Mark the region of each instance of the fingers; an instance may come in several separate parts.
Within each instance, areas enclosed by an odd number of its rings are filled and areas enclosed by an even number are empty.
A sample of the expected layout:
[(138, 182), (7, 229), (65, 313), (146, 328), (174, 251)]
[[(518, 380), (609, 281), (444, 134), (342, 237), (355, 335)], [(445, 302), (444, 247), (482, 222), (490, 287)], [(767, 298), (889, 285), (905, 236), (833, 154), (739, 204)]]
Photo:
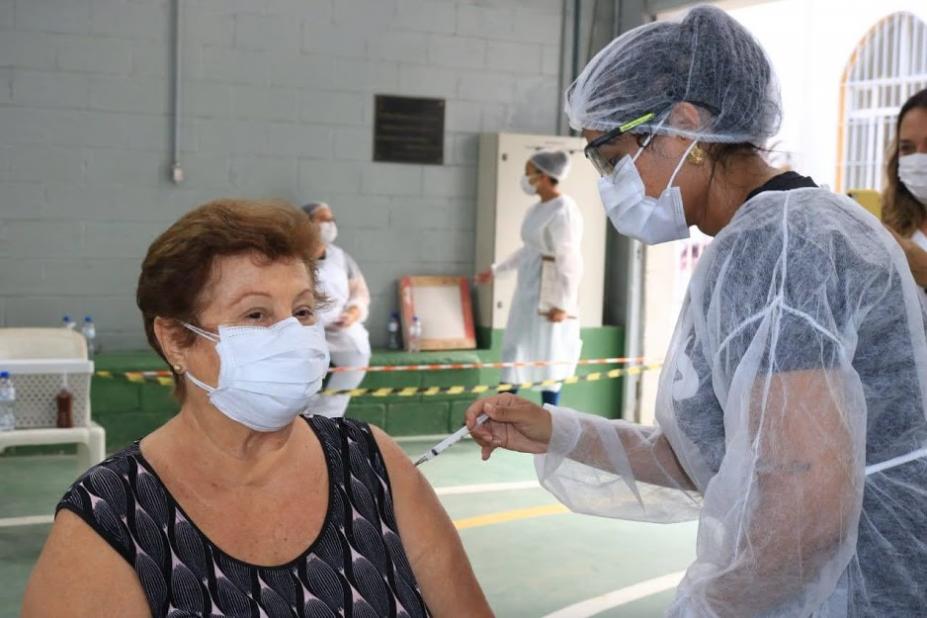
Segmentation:
[(488, 426), (493, 423), (488, 422), (474, 429), (472, 429), (470, 435), (480, 446), (492, 444), (493, 436), (491, 428)]
[(481, 443), (481, 450), (482, 460), (485, 461), (489, 459), (493, 451), (498, 448), (508, 448), (508, 426), (490, 421), (484, 424), (483, 427), (488, 427), (490, 434), (489, 439)]
[[(513, 418), (510, 408), (526, 402), (510, 394), (501, 394), (476, 401), (469, 407), (465, 414), (466, 424), (470, 430), (471, 437), (482, 446), (505, 446), (505, 427), (501, 424), (515, 421), (509, 419), (520, 417), (518, 413)], [(477, 424), (477, 419), (484, 414), (491, 419), (481, 424)]]
[[(476, 420), (483, 412), (484, 406), (488, 399), (477, 400), (477, 401), (470, 405), (465, 414), (465, 424), (470, 430), (470, 435), (476, 442), (482, 446), (486, 446), (491, 443), (492, 433), (488, 426), (488, 422), (481, 425), (477, 425)], [(484, 458), (488, 459), (488, 453)]]
[(476, 426), (476, 419), (482, 412), (484, 404), (489, 400), (487, 399), (481, 399), (472, 403), (465, 412), (465, 424), (472, 432)]
[[(465, 413), (466, 423), (470, 430), (472, 438), (480, 445), (482, 460), (487, 460), (496, 448), (520, 450), (526, 448), (523, 444), (519, 447), (519, 440), (525, 440), (525, 435), (544, 435), (545, 411), (529, 401), (510, 394), (501, 394), (474, 402)], [(477, 419), (484, 414), (490, 419), (478, 426)]]
[(482, 414), (486, 414), (491, 418), (495, 418), (488, 412), (487, 407), (493, 405), (498, 402), (505, 402), (516, 398), (510, 394), (499, 394), (480, 399), (470, 405), (465, 413), (465, 423), (472, 431), (476, 426), (476, 420)]
[(516, 396), (508, 394), (504, 394), (496, 397), (487, 399), (483, 407), (483, 411), (491, 420), (503, 423), (516, 423), (530, 421), (535, 415), (537, 406), (526, 400)]

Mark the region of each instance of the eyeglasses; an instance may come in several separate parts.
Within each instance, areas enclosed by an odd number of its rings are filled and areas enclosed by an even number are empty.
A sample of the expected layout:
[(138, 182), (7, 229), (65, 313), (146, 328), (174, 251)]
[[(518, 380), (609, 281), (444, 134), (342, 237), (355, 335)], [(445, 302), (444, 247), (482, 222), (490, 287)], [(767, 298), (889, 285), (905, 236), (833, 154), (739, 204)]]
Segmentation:
[(609, 143), (618, 137), (651, 120), (655, 117), (655, 113), (649, 113), (622, 125), (592, 140), (584, 149), (585, 156), (602, 176), (607, 176), (611, 174), (614, 169), (614, 165), (613, 161), (600, 152), (599, 148), (604, 145)]

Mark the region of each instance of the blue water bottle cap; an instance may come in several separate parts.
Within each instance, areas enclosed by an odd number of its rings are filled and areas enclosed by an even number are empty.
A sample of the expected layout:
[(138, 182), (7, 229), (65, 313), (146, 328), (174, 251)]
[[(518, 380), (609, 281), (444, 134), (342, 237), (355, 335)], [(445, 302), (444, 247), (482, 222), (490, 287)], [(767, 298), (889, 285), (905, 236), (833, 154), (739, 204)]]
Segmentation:
[(86, 315), (84, 318), (84, 322), (90, 322), (92, 321), (92, 317), (90, 315)]
[(7, 371), (0, 371), (0, 379), (9, 378), (10, 376), (9, 372)]

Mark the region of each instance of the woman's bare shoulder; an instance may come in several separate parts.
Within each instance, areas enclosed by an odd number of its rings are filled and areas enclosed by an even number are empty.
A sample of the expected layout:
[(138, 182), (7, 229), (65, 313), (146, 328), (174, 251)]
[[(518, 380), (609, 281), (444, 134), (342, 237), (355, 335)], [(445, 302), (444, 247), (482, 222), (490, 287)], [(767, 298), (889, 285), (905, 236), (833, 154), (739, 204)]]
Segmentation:
[(47, 616), (149, 616), (147, 600), (132, 566), (77, 514), (67, 509), (61, 509), (58, 513), (47, 540), (29, 580), (23, 602), (22, 618), (39, 618)]

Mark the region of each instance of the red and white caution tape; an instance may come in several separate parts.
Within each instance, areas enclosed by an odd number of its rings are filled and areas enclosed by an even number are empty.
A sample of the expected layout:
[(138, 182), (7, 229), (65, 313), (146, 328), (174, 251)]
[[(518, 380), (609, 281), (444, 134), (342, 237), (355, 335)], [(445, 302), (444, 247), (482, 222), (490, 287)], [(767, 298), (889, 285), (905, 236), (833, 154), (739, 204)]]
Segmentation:
[(402, 365), (384, 365), (361, 367), (333, 367), (328, 370), (332, 373), (339, 373), (361, 371), (371, 373), (413, 371), (440, 371), (478, 369), (497, 369), (508, 368), (541, 367), (560, 365), (574, 365), (640, 364), (645, 362), (645, 358), (613, 357), (612, 358), (582, 359), (575, 361), (530, 361), (508, 362), (470, 363), (449, 363)]

